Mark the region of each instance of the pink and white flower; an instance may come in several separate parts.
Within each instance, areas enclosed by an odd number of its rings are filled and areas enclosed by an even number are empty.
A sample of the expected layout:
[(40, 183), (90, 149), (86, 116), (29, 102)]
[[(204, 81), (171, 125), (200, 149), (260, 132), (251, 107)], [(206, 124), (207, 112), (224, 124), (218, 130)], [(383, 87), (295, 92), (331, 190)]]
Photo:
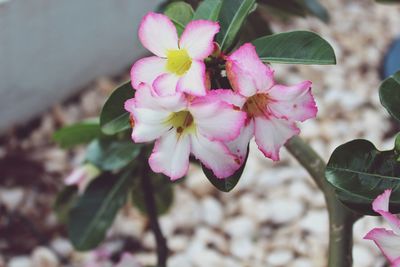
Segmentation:
[(234, 140), (238, 136), (246, 118), (246, 114), (236, 109), (233, 105), (207, 96), (195, 97), (184, 94), (178, 94), (167, 96), (159, 96), (151, 86), (144, 84), (140, 84), (134, 98), (125, 102), (125, 109), (131, 113), (134, 123), (132, 134), (132, 139), (137, 143), (156, 141), (153, 151), (149, 159), (149, 165), (154, 172), (163, 173), (174, 180), (182, 177), (187, 173), (189, 165), (189, 157), (191, 153), (198, 159), (219, 178), (224, 178), (233, 174), (240, 166), (240, 162), (236, 156), (232, 154), (223, 142)]
[(156, 55), (138, 60), (133, 66), (131, 70), (131, 75), (132, 85), (136, 90), (142, 82), (153, 86), (155, 91), (160, 95), (170, 95), (176, 92), (185, 92), (194, 95), (202, 96), (206, 94), (206, 69), (204, 61), (214, 50), (214, 45), (213, 41), (214, 37), (219, 31), (219, 23), (205, 20), (199, 20), (191, 21), (186, 27), (181, 37), (179, 38), (175, 27), (171, 20), (165, 15), (154, 13), (149, 13), (143, 19), (139, 28), (139, 38), (144, 47)]
[(87, 163), (73, 170), (71, 174), (66, 177), (64, 181), (65, 185), (70, 186), (74, 185), (78, 187), (78, 190), (81, 195), (85, 190), (91, 181), (100, 175), (100, 170), (95, 166), (93, 164)]
[(373, 210), (382, 216), (388, 223), (391, 226), (392, 230), (388, 230), (383, 228), (375, 228), (368, 233), (363, 239), (373, 240), (393, 267), (400, 267), (400, 219), (393, 214), (389, 212), (389, 199), (391, 194), (391, 190), (389, 189), (384, 191), (384, 193), (378, 196), (373, 202), (372, 206)]
[(240, 134), (239, 138), (228, 144), (233, 153), (237, 153), (240, 157), (242, 161), (247, 153), (247, 146), (251, 138), (255, 135), (255, 141), (265, 156), (270, 158), (275, 161), (279, 159), (279, 149), (293, 136), (299, 134), (300, 130), (296, 125), (296, 121), (303, 121), (316, 116), (317, 110), (316, 104), (311, 93), (311, 81), (307, 81), (291, 86), (286, 86), (275, 83), (273, 70), (264, 64), (259, 58), (253, 45), (248, 43), (242, 46), (227, 58), (226, 68), (228, 77), (235, 92), (239, 93), (241, 97), (236, 95), (226, 96), (227, 92), (216, 93), (223, 95), (222, 98), (235, 104), (247, 113), (248, 118), (246, 123)]

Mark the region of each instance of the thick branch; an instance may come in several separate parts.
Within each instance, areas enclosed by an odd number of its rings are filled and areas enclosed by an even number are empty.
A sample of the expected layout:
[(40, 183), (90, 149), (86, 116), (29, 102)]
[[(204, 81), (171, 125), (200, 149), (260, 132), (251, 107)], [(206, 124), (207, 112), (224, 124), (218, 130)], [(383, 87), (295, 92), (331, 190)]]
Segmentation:
[(324, 194), (329, 214), (329, 267), (352, 267), (352, 244), (353, 246), (352, 231), (353, 225), (356, 219), (356, 216), (339, 202), (333, 189), (325, 178), (325, 170), (326, 164), (318, 154), (306, 143), (305, 143), (300, 137), (296, 136), (287, 142), (286, 147), (288, 150), (309, 173), (317, 185)]
[[(150, 170), (147, 164), (145, 162), (145, 167), (142, 168), (142, 189), (144, 194), (146, 209), (150, 223), (150, 226), (154, 234), (156, 240), (157, 248), (158, 267), (166, 267), (167, 265), (168, 249), (166, 240), (163, 234), (158, 220), (157, 209), (154, 194), (153, 186), (150, 179), (149, 174)], [(142, 161), (146, 162), (146, 160)]]

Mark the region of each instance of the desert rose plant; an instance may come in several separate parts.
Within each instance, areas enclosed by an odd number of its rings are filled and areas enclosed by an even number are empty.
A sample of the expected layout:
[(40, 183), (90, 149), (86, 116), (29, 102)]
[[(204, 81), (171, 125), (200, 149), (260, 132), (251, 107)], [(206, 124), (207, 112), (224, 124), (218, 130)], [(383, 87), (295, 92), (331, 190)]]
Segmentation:
[[(328, 21), (328, 12), (316, 1), (286, 1), (224, 0), (190, 1), (192, 5), (181, 1), (164, 4), (160, 12), (150, 12), (144, 16), (138, 30), (139, 40), (151, 55), (135, 61), (131, 69), (131, 79), (114, 90), (105, 104), (99, 118), (68, 126), (55, 133), (55, 140), (66, 148), (89, 142), (85, 162), (66, 179), (66, 187), (59, 195), (55, 207), (60, 219), (68, 225), (69, 236), (76, 249), (84, 251), (96, 248), (103, 240), (118, 211), (129, 201), (146, 214), (157, 241), (158, 267), (167, 267), (168, 247), (158, 222), (158, 215), (166, 212), (173, 199), (173, 183), (187, 175), (190, 162), (201, 165), (206, 178), (218, 189), (224, 192), (230, 192), (239, 181), (248, 159), (249, 143), (253, 138), (262, 154), (271, 161), (278, 161), (280, 149), (284, 146), (310, 174), (325, 196), (330, 222), (329, 251), (328, 266), (333, 267), (352, 266), (352, 228), (355, 221), (365, 215), (382, 215), (392, 226), (393, 231), (377, 228), (364, 236), (376, 243), (393, 266), (400, 266), (400, 241), (399, 221), (393, 213), (400, 208), (400, 137), (392, 151), (379, 151), (367, 140), (356, 140), (338, 147), (327, 164), (299, 137), (300, 131), (297, 124), (317, 116), (317, 106), (312, 93), (312, 82), (306, 79), (298, 84), (283, 84), (276, 80), (272, 64), (316, 64), (323, 65), (336, 63), (334, 51), (327, 41), (315, 33), (306, 31), (296, 31), (272, 34), (266, 20), (261, 16), (266, 4), (289, 13), (295, 9)], [(400, 119), (400, 72), (383, 81), (380, 90), (382, 104), (394, 118)], [(391, 202), (392, 214), (389, 210), (389, 197), (392, 193)]]

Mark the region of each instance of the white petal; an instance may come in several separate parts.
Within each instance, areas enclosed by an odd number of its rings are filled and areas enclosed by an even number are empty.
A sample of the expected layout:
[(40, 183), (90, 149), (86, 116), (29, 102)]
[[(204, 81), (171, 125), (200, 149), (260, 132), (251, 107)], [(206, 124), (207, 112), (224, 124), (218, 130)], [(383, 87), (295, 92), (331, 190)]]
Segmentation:
[(235, 171), (239, 169), (241, 165), (239, 161), (235, 156), (231, 154), (226, 146), (221, 143), (217, 141), (211, 141), (206, 138), (200, 134), (192, 134), (191, 137), (192, 148), (192, 152), (196, 158), (202, 162), (208, 169), (212, 170), (215, 176), (222, 179), (230, 176), (235, 173)]
[(193, 60), (190, 69), (180, 78), (178, 82), (177, 89), (180, 92), (185, 92), (193, 95), (202, 96), (206, 95), (206, 80), (205, 65), (202, 61)]
[(196, 20), (190, 22), (186, 27), (181, 37), (179, 44), (180, 48), (186, 49), (191, 58), (195, 59), (202, 60), (207, 57), (213, 52), (214, 46), (213, 40), (215, 35), (219, 30), (219, 23), (205, 20)]
[(240, 110), (234, 109), (234, 106), (222, 101), (211, 101), (206, 97), (199, 97), (189, 106), (189, 110), (193, 117), (199, 133), (205, 136), (211, 140), (226, 141), (230, 141), (234, 139), (238, 136), (243, 125), (246, 119), (246, 114)]
[(390, 262), (394, 266), (399, 266), (400, 262), (400, 237), (393, 232), (382, 228), (375, 228), (369, 232), (363, 239), (373, 240), (385, 256)]
[(189, 166), (190, 144), (190, 137), (184, 134), (182, 135), (178, 135), (175, 129), (171, 129), (158, 140), (157, 141), (153, 150), (153, 152), (149, 159), (149, 163), (152, 170), (158, 173), (163, 173), (168, 176), (173, 180), (178, 179), (182, 177), (187, 173)]
[(254, 135), (254, 124), (253, 120), (250, 120), (248, 124), (246, 126), (242, 127), (241, 131), (239, 135), (236, 139), (232, 141), (227, 143), (227, 145), (230, 151), (238, 157), (241, 163), (242, 164), (245, 159), (247, 155), (248, 147), (250, 141)]
[(177, 90), (177, 85), (180, 78), (176, 75), (171, 73), (165, 73), (160, 76), (153, 82), (154, 90), (159, 96), (168, 96), (176, 94)]
[(150, 12), (143, 18), (141, 23), (139, 27), (139, 38), (143, 46), (159, 57), (166, 57), (168, 50), (178, 50), (178, 37), (176, 29), (174, 25), (168, 17), (164, 15)]
[(166, 59), (161, 58), (152, 56), (154, 57), (147, 57), (136, 61), (131, 70), (131, 77), (132, 85), (136, 90), (141, 83), (145, 83), (149, 85), (152, 85), (155, 79), (167, 71), (165, 67), (166, 63)]
[(266, 157), (270, 158), (275, 161), (279, 160), (279, 151), (282, 146), (293, 136), (299, 134), (299, 130), (294, 123), (282, 119), (278, 119), (273, 117), (268, 118), (262, 117), (256, 117), (254, 126), (255, 130), (255, 140), (259, 148), (263, 153)]
[(271, 102), (268, 105), (269, 110), (276, 116), (282, 118), (299, 121), (304, 121), (307, 119), (315, 117), (317, 113), (317, 109), (315, 101), (311, 93), (311, 81), (306, 81), (293, 86), (274, 85), (268, 92), (268, 96), (271, 98)]
[(132, 132), (132, 139), (136, 142), (147, 142), (152, 141), (157, 139), (170, 129), (171, 126), (166, 123), (167, 120), (172, 113), (167, 111), (161, 110), (154, 110), (146, 108), (135, 108), (132, 113), (134, 120), (134, 126)]

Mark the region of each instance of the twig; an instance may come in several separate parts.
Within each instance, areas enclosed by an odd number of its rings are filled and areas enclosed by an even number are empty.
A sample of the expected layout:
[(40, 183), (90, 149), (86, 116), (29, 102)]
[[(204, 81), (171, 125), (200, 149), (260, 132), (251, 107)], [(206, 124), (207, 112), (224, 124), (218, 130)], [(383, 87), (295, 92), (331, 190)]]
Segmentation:
[(157, 253), (158, 263), (157, 267), (167, 267), (168, 250), (167, 243), (165, 237), (164, 237), (158, 220), (157, 209), (155, 200), (153, 187), (149, 173), (151, 171), (148, 166), (146, 159), (141, 160), (144, 164), (142, 171), (142, 181), (141, 183), (145, 201), (146, 209), (150, 223), (150, 226), (154, 234), (156, 240), (157, 248)]
[(344, 206), (337, 198), (334, 190), (325, 178), (325, 172), (326, 164), (318, 154), (305, 142), (300, 137), (296, 136), (287, 142), (286, 147), (288, 150), (309, 173), (317, 185), (324, 194), (329, 214), (329, 254), (328, 267), (352, 267), (352, 251), (353, 239), (352, 234), (354, 222), (359, 218)]

